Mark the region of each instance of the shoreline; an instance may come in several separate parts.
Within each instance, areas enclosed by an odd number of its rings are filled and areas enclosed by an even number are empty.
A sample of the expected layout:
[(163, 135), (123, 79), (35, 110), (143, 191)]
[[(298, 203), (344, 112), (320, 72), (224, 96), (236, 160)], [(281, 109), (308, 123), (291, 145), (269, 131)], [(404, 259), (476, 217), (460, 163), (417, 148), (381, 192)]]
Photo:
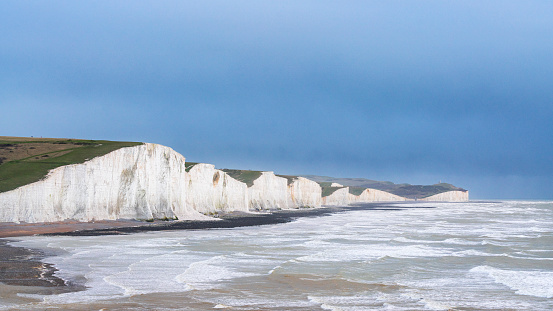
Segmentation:
[(133, 220), (112, 220), (114, 221), (107, 220), (87, 222), (82, 222), (71, 220), (68, 220), (60, 222), (42, 223), (0, 223), (0, 238), (6, 238), (27, 236), (49, 234), (53, 234), (84, 230), (89, 230), (113, 228), (138, 226), (146, 224), (150, 224), (145, 222)]
[[(47, 289), (48, 293), (78, 291), (86, 289), (81, 285), (76, 285), (55, 276), (56, 268), (45, 261), (50, 256), (41, 250), (31, 249), (10, 245), (10, 237), (21, 237), (34, 235), (51, 236), (92, 236), (128, 234), (153, 231), (223, 229), (241, 227), (286, 223), (302, 217), (319, 217), (341, 212), (360, 210), (399, 210), (407, 208), (435, 208), (431, 206), (403, 207), (394, 205), (401, 202), (389, 202), (387, 203), (367, 203), (337, 207), (324, 207), (307, 209), (270, 211), (266, 213), (228, 213), (220, 215), (217, 220), (163, 221), (158, 221), (151, 223), (131, 220), (101, 221), (86, 223), (81, 223), (74, 221), (69, 221), (58, 223), (36, 224), (10, 224), (0, 223), (0, 282), (7, 285), (31, 287)], [(426, 205), (432, 205), (425, 201)]]
[[(383, 202), (357, 203), (347, 206), (324, 206), (316, 208), (310, 208), (275, 210), (246, 213), (247, 212), (232, 212), (222, 213), (210, 220), (157, 220), (153, 222), (149, 222), (134, 220), (106, 220), (90, 222), (67, 221), (54, 223), (28, 223), (24, 224), (6, 223), (0, 223), (0, 238), (17, 237), (35, 235), (58, 236), (87, 236), (128, 234), (151, 231), (183, 230), (219, 229), (285, 223), (303, 217), (317, 217), (339, 212), (358, 210), (398, 210), (408, 208), (434, 208), (429, 206), (410, 207), (406, 206), (396, 206), (400, 204), (411, 204), (415, 202), (399, 202)], [(436, 202), (418, 202), (415, 204), (431, 204)]]
[(10, 245), (11, 240), (2, 239), (0, 242), (0, 282), (5, 284), (18, 286), (22, 285), (27, 286), (55, 287), (66, 286), (65, 281), (53, 275), (57, 270), (51, 264), (41, 261), (46, 257), (44, 252), (40, 250), (14, 246)]

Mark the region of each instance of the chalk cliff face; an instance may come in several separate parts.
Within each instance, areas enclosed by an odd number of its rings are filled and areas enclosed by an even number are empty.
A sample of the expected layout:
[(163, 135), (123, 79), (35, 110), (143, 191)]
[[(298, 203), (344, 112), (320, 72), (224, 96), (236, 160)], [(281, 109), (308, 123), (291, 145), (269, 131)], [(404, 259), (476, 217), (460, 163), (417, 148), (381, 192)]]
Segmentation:
[(314, 181), (301, 177), (297, 177), (288, 187), (287, 195), (288, 208), (315, 207), (320, 207), (322, 198), (322, 189), (318, 183)]
[(248, 211), (249, 206), (247, 185), (228, 176), (228, 174), (220, 170), (215, 169), (214, 165), (201, 163), (193, 166), (186, 176), (186, 201), (187, 207), (206, 214), (222, 211)]
[(248, 188), (249, 209), (253, 210), (280, 209), (286, 209), (288, 206), (288, 193), (287, 180), (288, 179), (276, 176), (273, 172), (262, 172), (260, 177), (253, 181), (253, 185)]
[(385, 202), (405, 201), (408, 199), (383, 191), (369, 188), (364, 190), (360, 195), (356, 195), (349, 193), (349, 187), (348, 187), (337, 190), (330, 195), (322, 198), (322, 204), (328, 206), (332, 205), (337, 206), (344, 206), (353, 203)]
[(350, 198), (349, 187), (345, 187), (345, 188), (338, 189), (328, 196), (322, 198), (322, 205), (333, 206), (347, 206), (350, 202)]
[(363, 191), (359, 196), (351, 195), (350, 199), (350, 203), (376, 202), (397, 201), (406, 201), (407, 199), (384, 191), (373, 189), (368, 188)]
[[(406, 198), (375, 189), (366, 189), (358, 196), (350, 194), (347, 186), (323, 198), (321, 186), (317, 182), (301, 177), (295, 178), (288, 185), (288, 179), (277, 176), (272, 172), (263, 172), (250, 187), (209, 164), (196, 164), (186, 173), (184, 157), (168, 147), (154, 144), (144, 144), (120, 149), (81, 164), (63, 166), (52, 170), (43, 180), (0, 194), (0, 222), (51, 222), (71, 219), (81, 221), (127, 219), (175, 218), (192, 220), (210, 218), (205, 215), (222, 211), (242, 211), (329, 206), (343, 206), (358, 202), (402, 201)], [(468, 191), (451, 191), (425, 198), (426, 201), (468, 201)]]
[(419, 200), (426, 201), (433, 201), (454, 202), (464, 202), (469, 201), (469, 192), (467, 191), (450, 191), (442, 193), (441, 193), (425, 198)]
[(50, 222), (71, 219), (82, 221), (99, 220), (169, 218), (177, 217), (181, 219), (199, 219), (205, 217), (196, 211), (186, 206), (186, 196), (185, 187), (186, 177), (184, 157), (168, 147), (154, 144), (145, 144), (137, 146), (119, 149), (103, 156), (95, 158), (84, 163), (59, 167), (49, 172), (45, 179), (4, 193), (0, 193), (0, 222)]
[(272, 172), (262, 172), (261, 176), (253, 181), (253, 185), (248, 188), (246, 184), (231, 177), (223, 171), (215, 169), (212, 164), (197, 164), (192, 167), (187, 175), (186, 201), (188, 207), (206, 214), (222, 211), (240, 211), (278, 209), (285, 209), (305, 207), (321, 207), (321, 187), (316, 182), (300, 177), (288, 185), (287, 179), (277, 176)]

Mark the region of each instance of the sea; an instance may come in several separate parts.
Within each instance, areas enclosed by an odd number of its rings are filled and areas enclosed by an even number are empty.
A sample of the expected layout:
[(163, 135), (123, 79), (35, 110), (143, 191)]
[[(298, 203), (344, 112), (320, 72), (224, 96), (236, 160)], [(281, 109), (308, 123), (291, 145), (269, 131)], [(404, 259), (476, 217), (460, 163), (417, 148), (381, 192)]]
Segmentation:
[(62, 293), (18, 292), (18, 287), (3, 286), (3, 290), (13, 290), (14, 296), (9, 299), (0, 299), (0, 310), (211, 310), (225, 309), (234, 310), (553, 310), (553, 201), (477, 201), (458, 203), (424, 203), (388, 204), (374, 208), (351, 210), (318, 217), (303, 217), (288, 223), (238, 228), (153, 232), (106, 236), (37, 236), (14, 239), (14, 246), (42, 249), (52, 255), (44, 260), (59, 269), (55, 275), (74, 285), (82, 285), (84, 290)]

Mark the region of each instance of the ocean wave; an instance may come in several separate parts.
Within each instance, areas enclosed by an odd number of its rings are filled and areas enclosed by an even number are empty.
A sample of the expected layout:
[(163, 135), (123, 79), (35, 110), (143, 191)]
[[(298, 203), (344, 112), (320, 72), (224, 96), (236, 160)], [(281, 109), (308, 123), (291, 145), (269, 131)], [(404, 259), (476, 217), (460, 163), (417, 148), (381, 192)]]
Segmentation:
[(397, 237), (399, 238), (394, 238), (393, 241), (405, 243), (429, 244), (443, 244), (464, 245), (479, 245), (482, 243), (477, 241), (472, 241), (460, 238), (451, 238), (443, 240), (423, 240), (411, 239), (403, 237)]
[(383, 304), (370, 297), (356, 295), (352, 296), (317, 296), (311, 295), (307, 297), (309, 301), (317, 305), (321, 308), (325, 310), (340, 311), (348, 310), (355, 311), (360, 310), (358, 311), (367, 310), (367, 306), (376, 307), (381, 307)]
[(459, 257), (507, 257), (508, 255), (504, 253), (500, 254), (495, 254), (486, 252), (482, 252), (477, 250), (471, 249), (467, 249), (469, 250), (465, 250), (452, 253), (452, 256)]
[(483, 275), (492, 278), (497, 283), (502, 284), (512, 289), (518, 294), (546, 298), (553, 298), (553, 272), (545, 271), (528, 271), (504, 270), (488, 266), (478, 266), (471, 269), (470, 273)]
[(394, 246), (383, 244), (373, 245), (369, 248), (360, 249), (358, 245), (346, 248), (347, 247), (341, 247), (333, 249), (329, 249), (308, 255), (295, 258), (297, 261), (310, 262), (314, 262), (318, 261), (323, 262), (332, 262), (365, 260), (385, 258), (385, 257), (400, 258), (434, 257), (446, 256), (452, 252), (443, 249), (432, 248), (422, 245)]
[(208, 289), (217, 288), (218, 286), (217, 282), (219, 281), (252, 276), (257, 274), (237, 271), (225, 266), (225, 265), (230, 259), (225, 256), (217, 256), (205, 260), (192, 263), (184, 272), (176, 276), (175, 279), (178, 283), (184, 283), (195, 289)]

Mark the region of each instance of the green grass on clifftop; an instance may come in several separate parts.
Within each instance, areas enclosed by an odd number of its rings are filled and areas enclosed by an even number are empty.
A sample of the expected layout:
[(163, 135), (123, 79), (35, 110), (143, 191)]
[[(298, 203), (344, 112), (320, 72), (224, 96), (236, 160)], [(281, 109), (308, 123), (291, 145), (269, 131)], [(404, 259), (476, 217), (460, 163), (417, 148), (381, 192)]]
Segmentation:
[(465, 191), (467, 190), (452, 185), (447, 183), (438, 183), (440, 184), (428, 185), (404, 185), (390, 191), (391, 193), (408, 198), (416, 198), (416, 199), (428, 197), (437, 194), (450, 191)]
[(368, 189), (367, 188), (359, 187), (349, 187), (349, 193), (354, 195), (358, 196), (362, 194), (364, 190)]
[(279, 177), (286, 178), (287, 180), (287, 185), (289, 185), (293, 183), (298, 177), (299, 176), (285, 175), (275, 175)]
[(253, 182), (257, 179), (262, 175), (261, 171), (242, 170), (226, 169), (222, 169), (222, 171), (226, 172), (229, 176), (239, 181), (246, 183), (248, 187), (249, 187), (253, 186)]
[(344, 187), (326, 187), (321, 185), (322, 191), (322, 195), (320, 196), (325, 197), (330, 196), (332, 194), (336, 191), (340, 189), (346, 188)]
[(24, 138), (16, 137), (6, 137), (0, 136), (0, 192), (12, 190), (24, 185), (38, 181), (45, 177), (50, 170), (61, 166), (82, 163), (96, 157), (104, 155), (120, 148), (140, 145), (143, 143), (137, 142), (119, 142), (99, 140), (57, 139)]
[(197, 162), (185, 162), (185, 168), (186, 172), (190, 172), (190, 171), (194, 166), (198, 164)]

